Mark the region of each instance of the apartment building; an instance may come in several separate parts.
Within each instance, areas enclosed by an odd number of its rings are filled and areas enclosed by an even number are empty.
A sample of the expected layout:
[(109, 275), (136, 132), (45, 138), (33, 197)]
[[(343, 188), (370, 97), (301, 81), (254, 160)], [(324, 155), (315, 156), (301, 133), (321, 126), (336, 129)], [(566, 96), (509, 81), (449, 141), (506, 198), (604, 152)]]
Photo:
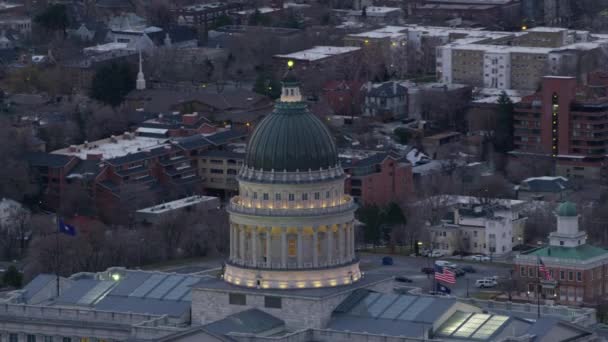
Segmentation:
[(606, 180), (606, 148), (608, 137), (605, 132), (605, 128), (608, 123), (608, 96), (606, 90), (606, 83), (600, 79), (589, 86), (580, 86), (575, 77), (564, 77), (548, 76), (542, 78), (542, 89), (535, 94), (524, 98), (515, 108), (514, 125), (514, 147), (513, 156), (534, 155), (554, 159), (556, 163), (556, 174), (568, 178), (580, 178), (594, 180)]
[(526, 202), (517, 200), (499, 199), (488, 199), (465, 196), (449, 196), (445, 195), (438, 198), (435, 202), (440, 204), (447, 213), (441, 223), (429, 227), (430, 244), (433, 250), (437, 250), (450, 256), (455, 252), (492, 255), (500, 256), (511, 252), (514, 247), (523, 243), (526, 217), (521, 214)]
[(602, 57), (602, 49), (607, 46), (608, 42), (602, 35), (593, 35), (586, 31), (572, 31), (561, 28), (536, 28), (523, 32), (514, 33), (509, 37), (466, 37), (438, 47), (436, 58), (438, 79), (446, 83), (463, 83), (478, 87), (503, 89), (534, 90), (538, 88), (542, 75), (557, 75), (577, 77), (598, 67)]
[(366, 153), (363, 151), (352, 151), (340, 153), (340, 161), (345, 172), (350, 176), (346, 178), (345, 185), (345, 192), (353, 197), (356, 202), (362, 205), (371, 205), (386, 206), (392, 202), (403, 203), (407, 198), (413, 194), (413, 183), (412, 166), (407, 157), (393, 152), (388, 152)]

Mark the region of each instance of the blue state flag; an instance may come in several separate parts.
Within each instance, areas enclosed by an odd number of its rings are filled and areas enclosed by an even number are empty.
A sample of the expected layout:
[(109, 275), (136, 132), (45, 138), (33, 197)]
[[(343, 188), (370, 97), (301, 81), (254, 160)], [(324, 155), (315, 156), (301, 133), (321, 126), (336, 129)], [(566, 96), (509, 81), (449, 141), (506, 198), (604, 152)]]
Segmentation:
[(58, 231), (61, 233), (66, 234), (71, 236), (75, 236), (76, 234), (76, 229), (75, 227), (70, 225), (63, 222), (63, 220), (58, 220)]
[(451, 289), (448, 287), (441, 284), (437, 283), (437, 287), (436, 290), (437, 292), (441, 292), (446, 294), (450, 294), (451, 293)]

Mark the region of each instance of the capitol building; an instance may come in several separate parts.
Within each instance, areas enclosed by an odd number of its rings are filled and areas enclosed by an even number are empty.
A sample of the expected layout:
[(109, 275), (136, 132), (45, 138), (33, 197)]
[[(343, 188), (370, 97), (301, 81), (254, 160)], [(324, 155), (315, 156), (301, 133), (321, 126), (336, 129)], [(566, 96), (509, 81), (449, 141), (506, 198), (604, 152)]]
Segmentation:
[(281, 97), (275, 106), (275, 110), (257, 125), (249, 141), (244, 165), (238, 176), (240, 195), (231, 199), (228, 209), (230, 216), (230, 255), (225, 267), (224, 280), (231, 284), (249, 287), (276, 289), (327, 287), (350, 284), (359, 280), (361, 276), (355, 250), (354, 214), (356, 205), (351, 197), (344, 194), (344, 172), (339, 163), (337, 150), (329, 131), (321, 121), (310, 112), (302, 99), (299, 81), (289, 73), (284, 79)]

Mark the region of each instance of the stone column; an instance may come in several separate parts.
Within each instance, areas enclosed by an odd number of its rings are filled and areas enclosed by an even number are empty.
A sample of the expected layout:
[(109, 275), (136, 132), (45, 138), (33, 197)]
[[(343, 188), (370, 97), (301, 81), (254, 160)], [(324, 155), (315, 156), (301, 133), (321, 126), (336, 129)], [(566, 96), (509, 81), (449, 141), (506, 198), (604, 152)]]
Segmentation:
[(348, 261), (350, 256), (350, 249), (349, 244), (350, 238), (350, 234), (347, 223), (343, 225), (344, 229), (344, 261)]
[(327, 226), (327, 262), (330, 266), (332, 264), (333, 254), (334, 244), (333, 233), (333, 229), (331, 226)]
[(344, 228), (342, 224), (338, 224), (338, 243), (337, 254), (337, 258), (336, 258), (339, 263), (342, 263), (344, 258)]
[(245, 233), (246, 226), (242, 225), (241, 227), (240, 225), (239, 242), (239, 255), (241, 265), (244, 262), (245, 258), (245, 237), (246, 231)]
[(258, 237), (257, 227), (253, 227), (252, 229), (251, 238), (251, 258), (252, 264), (255, 268), (257, 265), (258, 255), (257, 251)]
[(266, 240), (266, 267), (271, 268), (272, 264), (271, 262), (272, 256), (271, 250), (272, 234), (271, 236), (272, 227), (267, 227)]
[(302, 252), (303, 238), (302, 233), (303, 235), (302, 227), (298, 227), (297, 230), (297, 264), (298, 268), (302, 268), (303, 266), (303, 256)]
[(286, 269), (287, 265), (287, 228), (285, 227), (281, 227), (281, 267)]
[(234, 251), (235, 253), (234, 244), (235, 237), (234, 234), (234, 224), (232, 223), (230, 223), (230, 243), (229, 260), (231, 260), (231, 262), (234, 258)]
[(317, 231), (318, 227), (313, 227), (313, 237), (312, 241), (313, 245), (313, 265), (314, 267), (318, 267), (318, 233)]
[(351, 240), (349, 246), (349, 250), (351, 251), (350, 255), (351, 261), (353, 258), (354, 260), (356, 256), (355, 247), (355, 233), (354, 226), (351, 221), (351, 223), (349, 223), (349, 227)]

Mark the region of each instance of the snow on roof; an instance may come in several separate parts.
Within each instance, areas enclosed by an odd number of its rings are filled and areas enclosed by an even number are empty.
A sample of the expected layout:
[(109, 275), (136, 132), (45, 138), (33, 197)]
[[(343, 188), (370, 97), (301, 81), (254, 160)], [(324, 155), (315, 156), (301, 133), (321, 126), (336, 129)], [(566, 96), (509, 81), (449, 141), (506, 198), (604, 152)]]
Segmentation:
[(316, 46), (309, 49), (296, 52), (288, 54), (284, 54), (276, 55), (273, 57), (301, 60), (305, 60), (312, 61), (319, 60), (333, 56), (350, 53), (362, 49), (359, 47), (351, 47), (329, 46)]
[(218, 197), (208, 196), (196, 195), (194, 196), (186, 197), (173, 201), (142, 209), (136, 211), (139, 213), (158, 214), (166, 213), (166, 212), (195, 205), (201, 203), (209, 201), (217, 200), (219, 205), (219, 201)]
[(136, 131), (138, 133), (158, 134), (166, 134), (168, 131), (168, 129), (153, 128), (147, 127), (138, 127)]
[(366, 38), (377, 38), (375, 39), (384, 38), (399, 38), (407, 36), (406, 27), (398, 26), (387, 26), (382, 28), (370, 31), (354, 34), (347, 35), (349, 37)]
[(531, 28), (526, 31), (530, 32), (561, 32), (568, 31), (568, 29), (560, 27), (548, 27), (541, 26), (537, 27)]
[(128, 43), (110, 42), (112, 43), (108, 43), (89, 47), (84, 48), (84, 52), (92, 52), (99, 53), (112, 51), (119, 50), (123, 50), (128, 48)]
[(137, 136), (132, 133), (126, 133), (120, 136), (108, 138), (69, 147), (51, 152), (53, 154), (75, 156), (83, 160), (87, 160), (87, 155), (101, 156), (102, 160), (110, 159), (125, 156), (129, 154), (150, 150), (156, 147), (169, 146), (164, 141), (156, 138)]
[(536, 180), (549, 181), (555, 181), (557, 180), (568, 181), (568, 179), (562, 176), (543, 176), (539, 177), (531, 177), (524, 180), (521, 182), (528, 182)]
[[(280, 8), (262, 7), (259, 8), (257, 8), (260, 14), (265, 14), (274, 12), (282, 10)], [(235, 12), (240, 15), (244, 15), (253, 14), (255, 11), (255, 9), (248, 9), (250, 10), (246, 10)]]

